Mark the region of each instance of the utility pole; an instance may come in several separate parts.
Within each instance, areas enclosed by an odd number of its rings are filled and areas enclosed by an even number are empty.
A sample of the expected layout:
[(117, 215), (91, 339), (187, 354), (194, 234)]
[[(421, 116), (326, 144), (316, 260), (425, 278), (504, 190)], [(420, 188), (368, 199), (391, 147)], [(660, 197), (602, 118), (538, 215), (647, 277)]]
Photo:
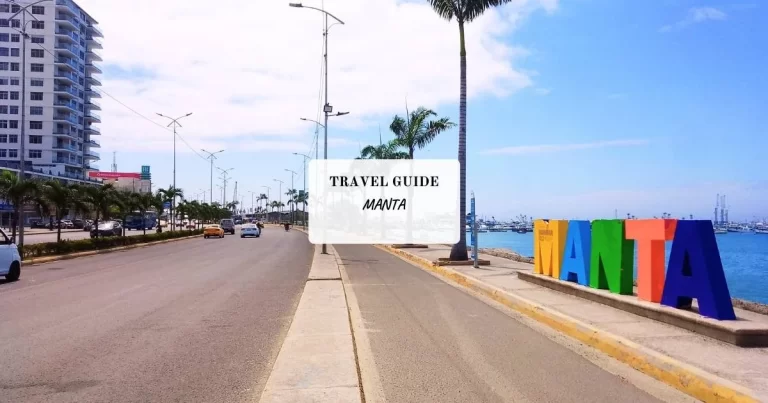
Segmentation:
[(213, 176), (214, 160), (218, 158), (214, 155), (224, 152), (224, 149), (214, 152), (210, 152), (204, 149), (201, 149), (201, 151), (209, 155), (205, 158), (210, 160), (210, 185), (211, 203), (213, 203)]
[(229, 179), (227, 177), (228, 172), (234, 169), (235, 168), (230, 168), (225, 170), (220, 168), (218, 168), (222, 174), (223, 187), (222, 202), (222, 207), (226, 207), (226, 185)]
[(251, 191), (248, 192), (251, 194), (251, 215), (252, 213), (255, 219), (254, 202), (254, 196), (255, 192)]
[(237, 195), (238, 197), (237, 188), (237, 181), (235, 181), (235, 184), (233, 194), (233, 212), (234, 213), (236, 214), (237, 206), (237, 202), (238, 200)]
[[(303, 157), (303, 174), (302, 172), (303, 180), (303, 188), (302, 192), (304, 193), (304, 199), (308, 198), (307, 197), (306, 192), (306, 177), (307, 173), (306, 168), (306, 161), (310, 158), (308, 155), (299, 153), (294, 153), (294, 155), (298, 155)], [(302, 223), (305, 230), (306, 228), (306, 214), (305, 207), (306, 205), (305, 200), (302, 200)]]
[(272, 179), (275, 181), (280, 183), (279, 188), (279, 192), (278, 211), (278, 224), (282, 217), (282, 190), (281, 192), (283, 181), (276, 179)]
[[(174, 119), (164, 115), (160, 113), (156, 113), (157, 115), (171, 120), (167, 127), (173, 126), (173, 151), (173, 188), (176, 189), (176, 139), (177, 134), (176, 130), (177, 126), (179, 127), (183, 127), (178, 121), (183, 118), (192, 115), (192, 112)], [(175, 211), (176, 196), (174, 196), (171, 202), (171, 212)], [(175, 228), (175, 213), (171, 213), (172, 217), (171, 218), (174, 225), (172, 228)]]

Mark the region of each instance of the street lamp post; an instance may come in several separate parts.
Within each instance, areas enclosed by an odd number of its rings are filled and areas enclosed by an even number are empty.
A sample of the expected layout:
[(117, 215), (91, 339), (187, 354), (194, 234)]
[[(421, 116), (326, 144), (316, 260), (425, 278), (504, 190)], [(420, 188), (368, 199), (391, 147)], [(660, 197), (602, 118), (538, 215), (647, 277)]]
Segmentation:
[(213, 174), (214, 160), (218, 158), (215, 155), (225, 151), (223, 149), (215, 152), (211, 152), (204, 149), (201, 149), (201, 151), (209, 155), (206, 158), (210, 160), (210, 186), (211, 198), (211, 202), (213, 202), (212, 192), (213, 188)]
[(272, 179), (275, 181), (280, 183), (279, 187), (279, 191), (278, 212), (278, 224), (282, 217), (281, 211), (282, 213), (282, 205), (281, 207), (282, 201), (282, 195), (281, 191), (282, 185), (284, 182), (280, 180), (276, 179)]
[[(306, 173), (307, 175), (306, 168), (306, 161), (311, 158), (307, 154), (295, 153), (292, 154), (304, 157), (303, 158), (303, 188), (304, 198), (306, 198)], [(304, 228), (306, 229), (306, 219), (305, 204), (302, 200), (302, 223)]]
[[(270, 189), (272, 189), (268, 186), (266, 186), (262, 185), (262, 187), (267, 189), (267, 199), (265, 205), (265, 207), (268, 207), (269, 205), (270, 193)], [(267, 212), (266, 217), (266, 221), (269, 221), (269, 217)]]
[[(19, 181), (23, 182), (25, 178), (25, 147), (26, 139), (25, 130), (26, 126), (25, 122), (26, 80), (26, 43), (28, 36), (26, 29), (27, 23), (33, 21), (27, 21), (26, 17), (28, 13), (35, 21), (39, 21), (34, 15), (28, 12), (29, 8), (36, 5), (51, 0), (40, 0), (20, 8), (18, 12), (7, 18), (7, 21), (13, 21), (15, 17), (21, 14), (22, 20), (20, 30), (16, 29), (21, 35), (21, 52), (22, 56), (21, 65), (21, 116), (20, 149), (19, 159), (20, 163), (19, 170)], [(18, 222), (19, 246), (23, 246), (24, 230), (24, 209), (22, 205), (19, 209), (19, 217)], [(10, 3), (18, 5), (14, 2)]]
[[(174, 149), (173, 158), (173, 188), (176, 189), (176, 127), (183, 127), (178, 121), (193, 114), (191, 112), (179, 117), (175, 119), (164, 115), (160, 113), (155, 113), (159, 116), (171, 120), (167, 127), (173, 126), (173, 151)], [(175, 205), (176, 197), (173, 197), (171, 206), (171, 210), (174, 211), (175, 209)], [(172, 219), (172, 228), (175, 228), (175, 214), (172, 214), (171, 221)]]
[(251, 194), (251, 213), (254, 217), (255, 216), (254, 205), (254, 196), (255, 192), (251, 191), (248, 192)]
[(222, 206), (226, 208), (226, 184), (229, 179), (228, 177), (227, 179), (228, 172), (229, 172), (235, 168), (230, 168), (225, 170), (220, 168), (217, 168), (221, 171), (222, 175), (223, 187)]
[(291, 190), (294, 192), (293, 199), (288, 201), (291, 205), (290, 214), (291, 212), (291, 224), (294, 224), (295, 220), (294, 212), (295, 210), (295, 197), (296, 199), (294, 184), (294, 178), (297, 173), (293, 170), (285, 169), (285, 171), (289, 172), (292, 174), (291, 179)]

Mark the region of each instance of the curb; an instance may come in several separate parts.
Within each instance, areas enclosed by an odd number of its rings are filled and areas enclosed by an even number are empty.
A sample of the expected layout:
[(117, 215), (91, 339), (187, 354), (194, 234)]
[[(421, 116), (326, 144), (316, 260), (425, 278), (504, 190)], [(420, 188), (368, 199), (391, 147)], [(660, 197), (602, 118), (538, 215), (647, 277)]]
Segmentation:
[(199, 235), (193, 235), (195, 236), (190, 236), (158, 241), (149, 242), (111, 248), (91, 251), (78, 252), (64, 255), (46, 256), (24, 260), (23, 259), (22, 264), (40, 264), (64, 260), (68, 260), (77, 258), (90, 256), (126, 250), (134, 249), (142, 247), (150, 246), (191, 239), (199, 237)]
[(374, 245), (380, 249), (386, 251), (455, 283), (462, 287), (479, 293), (549, 327), (600, 351), (617, 360), (651, 377), (704, 402), (755, 402), (759, 401), (750, 391), (739, 385), (644, 347), (626, 339), (601, 330), (523, 298), (519, 297), (447, 267), (434, 265), (431, 261), (385, 245)]

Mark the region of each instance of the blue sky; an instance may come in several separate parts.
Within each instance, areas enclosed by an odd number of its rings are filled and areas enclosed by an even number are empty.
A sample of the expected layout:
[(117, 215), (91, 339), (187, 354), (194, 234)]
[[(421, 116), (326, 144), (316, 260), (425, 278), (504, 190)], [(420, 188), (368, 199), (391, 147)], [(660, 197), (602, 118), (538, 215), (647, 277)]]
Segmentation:
[[(768, 102), (767, 8), (760, 3), (704, 2), (690, 0), (643, 2), (595, 0), (560, 0), (555, 11), (535, 11), (498, 40), (524, 53), (515, 57), (514, 67), (531, 78), (532, 84), (506, 94), (480, 93), (470, 99), (468, 110), (468, 188), (476, 193), (479, 213), (502, 220), (523, 214), (539, 217), (587, 218), (622, 216), (655, 216), (663, 212), (709, 219), (717, 193), (727, 193), (732, 218), (768, 217), (768, 147), (766, 108)], [(277, 191), (276, 177), (290, 185), (291, 175), (285, 169), (301, 172), (301, 158), (292, 155), (292, 151), (310, 152), (314, 125), (290, 122), (301, 129), (291, 137), (291, 146), (267, 147), (259, 152), (248, 146), (239, 151), (238, 142), (253, 141), (263, 145), (273, 140), (268, 137), (249, 138), (246, 134), (225, 144), (218, 164), (233, 171), (246, 206), (250, 206), (250, 191), (266, 192), (261, 186), (271, 186), (273, 196)], [(386, 141), (393, 112), (366, 113), (352, 124), (331, 120), (329, 158), (355, 158), (361, 146), (378, 142), (378, 124)], [(109, 170), (112, 151), (117, 148), (119, 171), (138, 171), (141, 165), (151, 165), (156, 185), (166, 186), (172, 179), (172, 153), (152, 149), (123, 151), (104, 137), (101, 169)], [(177, 181), (189, 197), (209, 188), (209, 166), (179, 141), (177, 160)], [(439, 136), (426, 150), (417, 151), (416, 158), (456, 158), (457, 129)], [(106, 62), (105, 79), (142, 81), (156, 74), (150, 67), (109, 66)], [(183, 134), (205, 118), (205, 109), (186, 119), (181, 132), (194, 149), (220, 146), (195, 136)], [(447, 100), (424, 105), (458, 122), (458, 82), (454, 82), (455, 101)], [(171, 137), (148, 122), (124, 110), (138, 130)], [(419, 94), (404, 94), (412, 108), (417, 106)], [(332, 104), (334, 84), (346, 78), (331, 71)], [(469, 46), (469, 70), (473, 70), (475, 49)], [(355, 115), (355, 104), (337, 108)], [(183, 115), (187, 110), (161, 110), (170, 115)], [(295, 187), (301, 188), (301, 176), (296, 177)], [(140, 111), (149, 117), (155, 110)], [(233, 197), (230, 183), (227, 198)]]

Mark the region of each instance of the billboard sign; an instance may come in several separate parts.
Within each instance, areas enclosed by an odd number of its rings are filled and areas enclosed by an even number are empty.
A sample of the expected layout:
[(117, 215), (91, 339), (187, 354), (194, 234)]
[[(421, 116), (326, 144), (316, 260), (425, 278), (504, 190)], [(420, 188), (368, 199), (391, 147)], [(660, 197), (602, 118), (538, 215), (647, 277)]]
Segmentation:
[(109, 179), (119, 180), (119, 179), (123, 178), (136, 179), (140, 179), (140, 173), (113, 172), (91, 171), (88, 173), (90, 178)]

